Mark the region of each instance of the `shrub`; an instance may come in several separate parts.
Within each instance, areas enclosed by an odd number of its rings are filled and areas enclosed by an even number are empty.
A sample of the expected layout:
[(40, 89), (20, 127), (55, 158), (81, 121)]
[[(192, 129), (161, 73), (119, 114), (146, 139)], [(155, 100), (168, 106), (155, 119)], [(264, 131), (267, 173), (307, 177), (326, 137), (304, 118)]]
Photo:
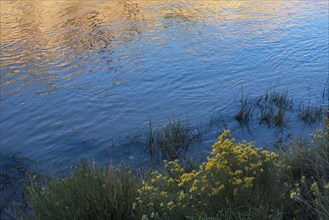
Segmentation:
[(228, 208), (233, 207), (242, 213), (246, 209), (250, 209), (250, 207), (263, 207), (262, 214), (271, 215), (270, 210), (278, 201), (278, 172), (279, 168), (278, 161), (278, 155), (274, 153), (254, 147), (252, 143), (245, 143), (239, 144), (235, 143), (235, 139), (229, 137), (230, 131), (226, 130), (218, 139), (218, 141), (213, 145), (211, 155), (206, 162), (200, 165), (199, 169), (188, 171), (181, 167), (178, 160), (168, 162), (164, 161), (166, 173), (162, 174), (157, 171), (152, 173), (148, 181), (143, 181), (141, 189), (139, 189), (139, 195), (134, 206), (137, 212), (152, 218), (165, 218), (169, 219), (190, 217), (202, 213), (206, 213), (211, 216), (215, 216), (222, 211)]

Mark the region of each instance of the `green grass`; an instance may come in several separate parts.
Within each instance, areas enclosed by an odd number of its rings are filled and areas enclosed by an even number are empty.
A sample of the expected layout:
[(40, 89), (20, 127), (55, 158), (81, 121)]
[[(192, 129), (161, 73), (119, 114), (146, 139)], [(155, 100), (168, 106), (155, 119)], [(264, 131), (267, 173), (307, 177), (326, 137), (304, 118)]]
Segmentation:
[(215, 216), (211, 217), (209, 217), (207, 213), (203, 212), (197, 214), (188, 218), (188, 219), (207, 220), (241, 220), (239, 219), (248, 220), (253, 220), (257, 219), (268, 220), (268, 219), (275, 220), (281, 220), (283, 215), (282, 211), (280, 210), (273, 210), (275, 209), (270, 210), (270, 208), (265, 206), (256, 207), (252, 207), (251, 206), (247, 207), (241, 207), (241, 209), (234, 207), (230, 207), (219, 211)]
[(164, 160), (172, 160), (179, 159), (183, 153), (187, 151), (192, 145), (192, 144), (200, 139), (202, 135), (200, 128), (192, 126), (188, 120), (185, 121), (172, 119), (168, 121), (167, 125), (160, 129), (153, 129), (151, 120), (150, 118), (148, 130), (146, 137), (146, 152), (150, 155), (152, 159), (156, 159), (160, 157)]
[(149, 155), (150, 155), (151, 159), (157, 158), (159, 154), (160, 149), (160, 145), (158, 143), (158, 131), (153, 129), (151, 117), (149, 120), (149, 125), (148, 130), (146, 136), (146, 150)]
[[(303, 139), (294, 139), (285, 151), (283, 160), (285, 164), (285, 169), (286, 177), (290, 183), (292, 192), (297, 192), (297, 196), (287, 205), (287, 211), (292, 216), (294, 216), (298, 219), (329, 219), (329, 185), (326, 190), (325, 187), (329, 182), (329, 145), (328, 132), (316, 132), (313, 136), (314, 138), (311, 144)], [(318, 189), (314, 189), (315, 183)]]
[(139, 184), (138, 179), (132, 174), (130, 170), (122, 167), (116, 167), (102, 168), (95, 166), (88, 165), (86, 161), (82, 161), (81, 163), (73, 167), (70, 175), (64, 179), (50, 178), (41, 183), (35, 182), (32, 177), (32, 181), (27, 187), (27, 199), (30, 206), (33, 207), (33, 212), (23, 215), (22, 219), (38, 219), (43, 220), (50, 219), (54, 220), (92, 219), (113, 219), (117, 220), (124, 219), (130, 219), (132, 216), (132, 205), (136, 197)]

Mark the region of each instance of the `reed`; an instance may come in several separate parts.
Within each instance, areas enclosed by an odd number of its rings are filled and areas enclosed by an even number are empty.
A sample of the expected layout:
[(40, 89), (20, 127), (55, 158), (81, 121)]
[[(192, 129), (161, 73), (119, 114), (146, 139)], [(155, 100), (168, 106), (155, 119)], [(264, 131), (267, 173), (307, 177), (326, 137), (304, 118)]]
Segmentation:
[(149, 154), (152, 159), (157, 159), (160, 155), (163, 160), (174, 160), (180, 158), (183, 153), (187, 151), (192, 145), (202, 137), (202, 132), (200, 127), (196, 127), (192, 126), (188, 119), (184, 121), (182, 120), (177, 120), (173, 119), (168, 121), (167, 125), (160, 129), (153, 130), (152, 123), (150, 118), (148, 132), (146, 138), (147, 141), (146, 146), (146, 150)]
[(310, 105), (306, 106), (301, 106), (300, 108), (300, 112), (298, 115), (299, 119), (303, 121), (305, 124), (312, 125), (318, 123), (316, 122), (320, 122), (325, 113), (325, 111), (324, 107), (319, 105), (315, 106), (311, 106)]
[(269, 90), (268, 92), (255, 98), (255, 102), (258, 109), (260, 113), (260, 123), (266, 123), (269, 127), (276, 126), (282, 127), (285, 124), (286, 120), (286, 113), (288, 110), (292, 110), (293, 106), (293, 98), (291, 98), (288, 92), (284, 92), (280, 93), (275, 90)]
[(248, 124), (250, 121), (252, 117), (253, 101), (250, 97), (242, 97), (241, 101), (240, 99), (241, 106), (239, 112), (235, 115), (235, 119), (241, 124)]

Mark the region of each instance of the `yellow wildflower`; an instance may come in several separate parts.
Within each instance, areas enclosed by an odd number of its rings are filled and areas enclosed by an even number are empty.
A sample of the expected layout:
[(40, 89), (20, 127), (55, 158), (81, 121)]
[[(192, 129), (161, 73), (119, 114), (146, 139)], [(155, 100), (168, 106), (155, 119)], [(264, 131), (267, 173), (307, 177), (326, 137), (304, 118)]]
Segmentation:
[(293, 191), (290, 193), (290, 197), (291, 199), (295, 199), (299, 197), (299, 193), (298, 193), (294, 191)]
[(168, 194), (168, 192), (164, 191), (162, 191), (160, 195), (165, 196), (169, 195)]
[(185, 198), (185, 194), (184, 191), (181, 191), (179, 195), (179, 200), (183, 200)]
[(329, 190), (329, 182), (325, 184), (324, 188), (327, 190)]

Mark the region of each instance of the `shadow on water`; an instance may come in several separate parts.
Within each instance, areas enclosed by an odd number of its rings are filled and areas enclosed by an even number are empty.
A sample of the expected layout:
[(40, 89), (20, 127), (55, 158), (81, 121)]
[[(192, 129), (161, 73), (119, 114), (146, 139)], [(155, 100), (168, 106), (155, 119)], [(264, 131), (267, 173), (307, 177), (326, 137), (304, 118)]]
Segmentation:
[(1, 169), (0, 178), (0, 219), (15, 219), (15, 215), (17, 211), (23, 212), (27, 207), (25, 199), (24, 189), (26, 177), (28, 170), (27, 166), (32, 162), (18, 156), (14, 156), (8, 157), (0, 154), (0, 171)]

